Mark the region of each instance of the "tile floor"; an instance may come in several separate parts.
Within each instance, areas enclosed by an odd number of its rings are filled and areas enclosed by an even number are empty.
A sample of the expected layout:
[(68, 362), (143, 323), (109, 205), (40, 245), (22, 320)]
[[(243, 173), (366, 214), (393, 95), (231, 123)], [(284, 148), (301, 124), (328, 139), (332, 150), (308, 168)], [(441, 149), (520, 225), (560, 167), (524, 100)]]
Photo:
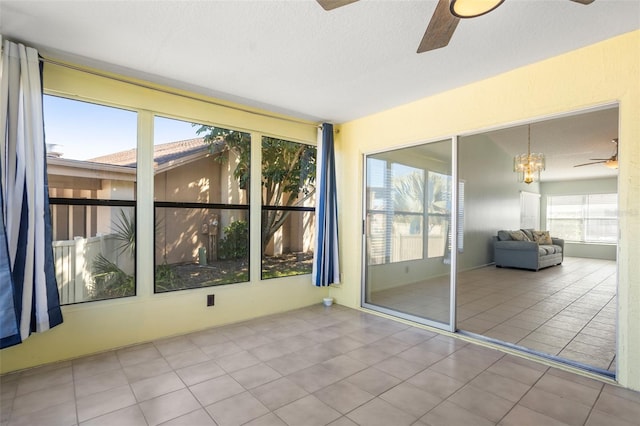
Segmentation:
[[(612, 261), (567, 257), (561, 266), (550, 267), (536, 272), (524, 270), (501, 268), (491, 266), (461, 273), (458, 278), (457, 315), (459, 329), (483, 335), (547, 354), (554, 355), (604, 370), (615, 371), (616, 301), (616, 262)], [(448, 322), (448, 280), (437, 279), (424, 283), (417, 283), (371, 294), (371, 302), (412, 314)]]
[(598, 381), (374, 315), (334, 305), (328, 308), (318, 305), (299, 310), (33, 369), (0, 377), (1, 395), (0, 425), (5, 426), (32, 425), (106, 425), (110, 426), (143, 425), (289, 425), (294, 426), (335, 425), (433, 426), (478, 425), (636, 425), (640, 414), (640, 394)]

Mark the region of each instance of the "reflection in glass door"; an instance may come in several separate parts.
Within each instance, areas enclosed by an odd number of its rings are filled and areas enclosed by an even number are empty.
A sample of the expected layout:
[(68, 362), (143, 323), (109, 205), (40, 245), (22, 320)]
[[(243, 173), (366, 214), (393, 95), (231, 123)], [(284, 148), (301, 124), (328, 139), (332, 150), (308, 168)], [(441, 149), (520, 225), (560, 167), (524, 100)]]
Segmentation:
[(451, 265), (455, 263), (452, 248), (451, 230), (455, 228), (456, 217), (451, 214), (456, 196), (452, 166), (452, 139), (379, 153), (366, 156), (364, 255), (364, 279), (363, 306), (453, 331), (453, 323)]

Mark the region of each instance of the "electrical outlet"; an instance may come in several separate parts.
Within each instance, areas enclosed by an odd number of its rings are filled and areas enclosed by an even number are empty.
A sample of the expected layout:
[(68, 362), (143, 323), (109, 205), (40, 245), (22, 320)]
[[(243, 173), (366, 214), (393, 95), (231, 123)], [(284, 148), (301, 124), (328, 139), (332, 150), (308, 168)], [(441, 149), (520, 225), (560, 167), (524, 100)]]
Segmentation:
[(210, 294), (208, 295), (207, 296), (207, 306), (214, 306), (215, 304), (215, 296), (214, 294)]

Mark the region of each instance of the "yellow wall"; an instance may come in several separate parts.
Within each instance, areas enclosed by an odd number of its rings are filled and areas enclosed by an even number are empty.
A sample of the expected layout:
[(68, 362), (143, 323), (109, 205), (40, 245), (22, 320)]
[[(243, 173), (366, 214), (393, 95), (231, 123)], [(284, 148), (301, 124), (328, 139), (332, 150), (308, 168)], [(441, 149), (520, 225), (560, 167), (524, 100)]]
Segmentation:
[(336, 143), (338, 176), (340, 237), (343, 271), (343, 285), (330, 291), (337, 303), (353, 307), (360, 307), (361, 279), (361, 238), (363, 154), (387, 148), (423, 141), (432, 141), (460, 134), (467, 134), (497, 126), (551, 116), (617, 102), (620, 106), (620, 160), (619, 179), (620, 239), (618, 248), (619, 280), (618, 296), (619, 304), (618, 381), (624, 386), (640, 390), (640, 294), (640, 225), (640, 31), (635, 31), (600, 43), (540, 62), (488, 79), (344, 124), (340, 128)]
[[(255, 237), (250, 248), (250, 283), (245, 283), (153, 295), (154, 222), (153, 217), (153, 111), (175, 118), (252, 132), (252, 176), (259, 176), (261, 163), (260, 152), (262, 134), (290, 140), (315, 144), (317, 135), (315, 123), (293, 122), (253, 113), (258, 111), (242, 107), (243, 110), (173, 95), (53, 65), (47, 64), (45, 68), (45, 90), (51, 94), (136, 110), (138, 114), (137, 220), (137, 297), (86, 303), (63, 307), (64, 323), (48, 332), (33, 335), (20, 345), (0, 351), (0, 373), (73, 358), (124, 346), (298, 308), (321, 302), (328, 293), (328, 289), (313, 287), (308, 275), (260, 281), (260, 206), (251, 206), (250, 225)], [(260, 179), (251, 179), (251, 199), (260, 200)], [(206, 307), (206, 294), (215, 294), (215, 307)]]

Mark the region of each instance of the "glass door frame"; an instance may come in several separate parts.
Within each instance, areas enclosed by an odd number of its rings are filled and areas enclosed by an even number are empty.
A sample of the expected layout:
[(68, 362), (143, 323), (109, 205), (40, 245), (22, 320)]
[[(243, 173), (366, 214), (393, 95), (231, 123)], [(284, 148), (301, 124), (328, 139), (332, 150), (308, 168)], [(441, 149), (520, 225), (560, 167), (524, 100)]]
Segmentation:
[[(406, 145), (389, 147), (384, 149), (363, 153), (362, 209), (361, 260), (361, 307), (407, 320), (421, 324), (441, 329), (452, 333), (456, 331), (456, 290), (457, 286), (458, 218), (459, 201), (458, 196), (459, 189), (458, 174), (458, 134), (454, 136), (419, 142)], [(449, 215), (451, 234), (450, 242), (451, 246), (450, 254), (449, 287), (449, 324), (444, 323), (373, 304), (367, 302), (367, 278), (368, 274), (367, 261), (367, 175), (367, 160), (370, 156), (399, 149), (415, 147), (432, 143), (447, 141), (451, 141), (451, 206)]]

